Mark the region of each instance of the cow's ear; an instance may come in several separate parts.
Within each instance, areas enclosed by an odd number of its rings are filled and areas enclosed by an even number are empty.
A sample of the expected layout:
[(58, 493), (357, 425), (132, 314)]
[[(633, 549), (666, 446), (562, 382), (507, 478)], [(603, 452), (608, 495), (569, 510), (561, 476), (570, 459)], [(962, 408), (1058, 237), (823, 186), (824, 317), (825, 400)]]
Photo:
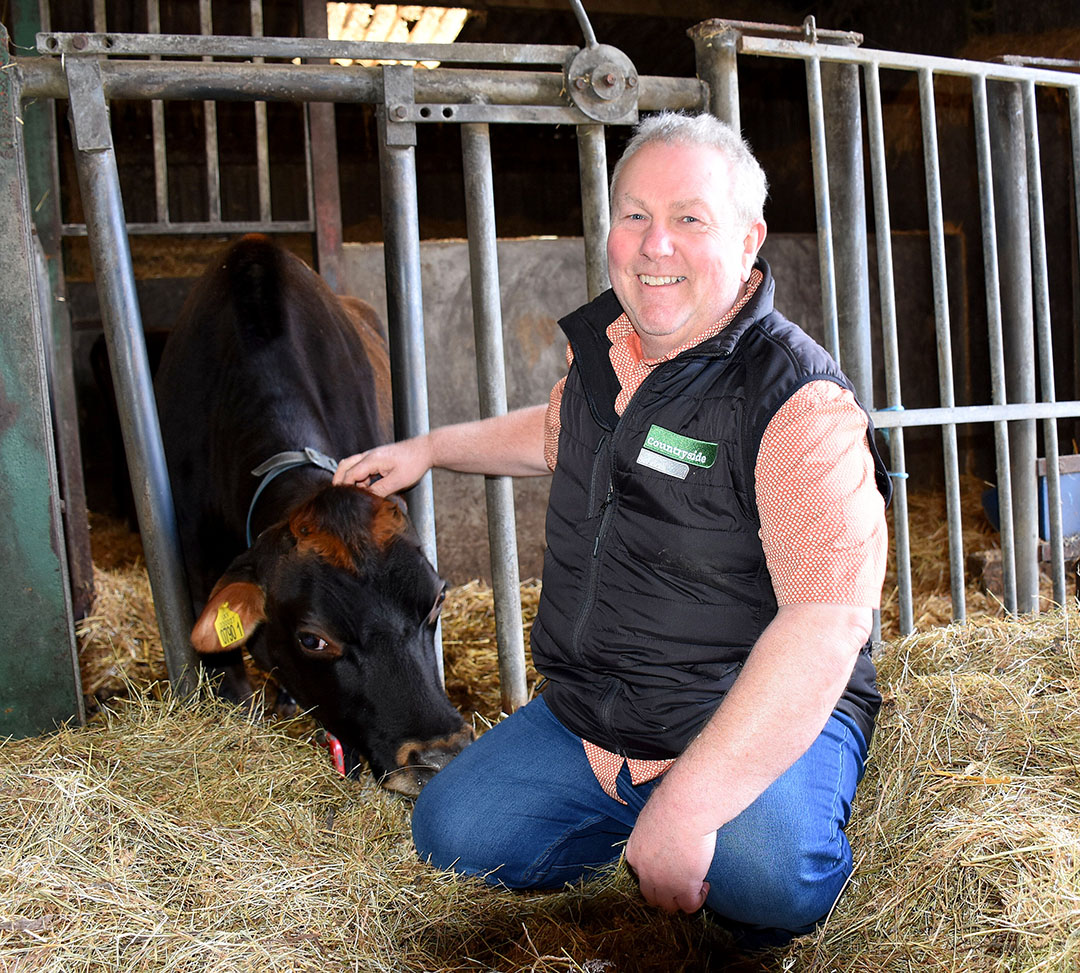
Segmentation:
[(258, 626), (265, 620), (265, 593), (259, 585), (249, 580), (229, 580), (227, 575), (218, 583), (193, 629), (191, 637), (192, 644), (199, 655), (209, 655), (237, 649), (244, 645)]

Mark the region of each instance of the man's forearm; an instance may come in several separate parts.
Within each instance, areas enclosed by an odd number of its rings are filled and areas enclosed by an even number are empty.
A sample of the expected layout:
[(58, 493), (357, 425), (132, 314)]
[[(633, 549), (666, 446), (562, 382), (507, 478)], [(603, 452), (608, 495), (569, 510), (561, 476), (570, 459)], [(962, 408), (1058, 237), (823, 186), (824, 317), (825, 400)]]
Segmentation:
[(796, 605), (783, 607), (753, 649), (740, 676), (713, 717), (666, 774), (654, 797), (668, 790), (667, 799), (678, 804), (687, 824), (704, 833), (716, 830), (748, 806), (810, 747), (822, 730), (848, 682), (859, 651), (869, 634), (871, 610), (832, 605)]
[(432, 466), (455, 471), (492, 475), (531, 476), (551, 473), (544, 458), (544, 429), (546, 405), (523, 408), (488, 419), (435, 428), (428, 435)]

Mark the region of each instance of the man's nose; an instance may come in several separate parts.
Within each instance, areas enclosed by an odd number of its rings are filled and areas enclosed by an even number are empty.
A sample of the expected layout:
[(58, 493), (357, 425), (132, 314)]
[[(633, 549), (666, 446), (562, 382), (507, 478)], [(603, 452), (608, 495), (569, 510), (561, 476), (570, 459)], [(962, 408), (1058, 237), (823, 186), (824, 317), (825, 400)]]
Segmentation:
[(649, 226), (644, 235), (641, 244), (641, 254), (650, 259), (656, 259), (673, 254), (673, 244), (671, 236), (668, 230), (665, 226), (654, 222)]

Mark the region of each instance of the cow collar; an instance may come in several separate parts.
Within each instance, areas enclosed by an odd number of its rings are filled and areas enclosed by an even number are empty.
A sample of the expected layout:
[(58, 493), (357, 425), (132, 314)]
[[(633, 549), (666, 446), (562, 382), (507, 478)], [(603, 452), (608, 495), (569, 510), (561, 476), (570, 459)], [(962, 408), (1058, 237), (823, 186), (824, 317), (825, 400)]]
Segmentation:
[(306, 447), (302, 450), (280, 452), (272, 456), (251, 471), (253, 476), (263, 477), (253, 496), (248, 511), (246, 523), (246, 538), (248, 546), (252, 546), (251, 522), (256, 503), (261, 494), (273, 479), (285, 471), (307, 465), (313, 465), (334, 474), (338, 464), (336, 460), (311, 447)]

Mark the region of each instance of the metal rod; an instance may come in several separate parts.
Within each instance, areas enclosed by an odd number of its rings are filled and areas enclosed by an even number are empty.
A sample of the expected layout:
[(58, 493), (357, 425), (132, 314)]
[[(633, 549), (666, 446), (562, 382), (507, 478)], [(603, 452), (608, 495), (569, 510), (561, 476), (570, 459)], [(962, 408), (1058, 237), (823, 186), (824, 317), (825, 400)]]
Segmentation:
[(606, 243), (610, 225), (610, 217), (605, 132), (605, 126), (597, 124), (577, 126), (579, 166), (583, 220), (587, 292), (590, 300), (609, 288), (610, 282), (607, 267)]
[(1024, 403), (1014, 403), (1003, 405), (983, 405), (940, 408), (928, 408), (912, 409), (899, 412), (873, 411), (871, 415), (877, 427), (883, 429), (902, 427), (923, 427), (949, 423), (964, 424), (1031, 419), (1063, 418), (1080, 416), (1080, 400), (1067, 401)]
[[(954, 395), (946, 263), (933, 76), (929, 69), (924, 68), (918, 72), (931, 255), (940, 396), (943, 408), (954, 407)], [(966, 620), (960, 492), (956, 429), (955, 424), (949, 423), (942, 426), (950, 565), (951, 595), (954, 621)]]
[[(1009, 399), (1007, 395), (997, 241), (997, 223), (994, 204), (993, 165), (987, 96), (985, 79), (976, 77), (973, 81), (973, 104), (979, 179), (984, 273), (986, 293), (992, 400), (996, 404), (1004, 404)], [(1011, 465), (1007, 422), (994, 422), (997, 480), (1006, 487), (998, 491), (999, 519), (1002, 547), (1003, 590), (1006, 612), (1015, 613), (1017, 594), (1015, 569)]]
[[(1037, 112), (1035, 86), (1025, 82), (1023, 93), (1028, 192), (1030, 216), (1035, 326), (1042, 400), (1052, 402), (1055, 398), (1055, 387), (1046, 243)], [(1051, 418), (1043, 424), (1047, 490), (1047, 499), (1054, 603), (1061, 607), (1065, 606), (1065, 579), (1060, 476), (1057, 423)], [(1040, 608), (1037, 599), (1035, 609)]]
[[(1069, 91), (1068, 106), (1072, 156), (1072, 182), (1074, 197), (1071, 217), (1071, 241), (1072, 259), (1074, 372), (1073, 391), (1074, 395), (1080, 394), (1080, 88), (1074, 88)], [(1072, 429), (1074, 440), (1080, 439), (1080, 430), (1074, 422)]]
[(70, 59), (67, 66), (71, 96), (71, 123), (76, 145), (75, 158), (102, 315), (137, 514), (169, 676), (174, 690), (185, 695), (195, 688), (197, 662), (189, 639), (193, 621), (186, 578), (183, 570), (170, 483), (163, 450), (125, 226), (119, 179), (97, 59)]
[[(106, 96), (110, 99), (144, 100), (149, 99), (239, 101), (378, 103), (382, 101), (381, 68), (374, 67), (303, 64), (255, 64), (222, 62), (128, 61), (110, 60), (101, 64)], [(549, 72), (440, 68), (418, 72), (414, 82), (416, 103), (468, 105), (478, 97), (491, 106), (565, 106), (563, 74)], [(700, 80), (647, 77), (639, 78), (639, 111), (676, 110), (699, 112), (707, 107), (707, 88)], [(67, 98), (67, 88), (59, 58), (15, 58), (23, 98)], [(566, 106), (562, 123), (589, 124), (593, 122), (578, 109)]]
[(814, 56), (806, 61), (807, 86), (810, 117), (811, 145), (817, 222), (818, 250), (825, 343), (827, 349), (837, 363), (843, 367), (839, 343), (838, 319), (831, 212), (820, 61)]
[[(154, 158), (155, 209), (156, 220), (165, 224), (169, 221), (168, 192), (167, 149), (164, 104), (161, 100), (152, 100), (151, 105), (152, 137)], [(148, 32), (153, 33), (160, 33), (160, 19), (159, 0), (147, 0)], [(153, 55), (151, 59), (160, 60), (160, 55)]]
[[(988, 85), (988, 105), (992, 146), (994, 191), (1005, 360), (1010, 364), (1004, 376), (1008, 397), (1011, 402), (1034, 402), (1036, 398), (1036, 375), (1029, 208), (1021, 91), (1015, 83)], [(1025, 613), (1037, 610), (1039, 575), (1038, 554), (1037, 427), (1035, 421), (1023, 420), (1009, 424), (1010, 476), (1017, 590), (1015, 611)], [(1002, 492), (1002, 480), (999, 475), (998, 490)], [(1009, 557), (1003, 545), (1003, 557)]]
[[(868, 132), (875, 219), (876, 240), (887, 406), (890, 410), (902, 409), (893, 255), (891, 243), (891, 219), (889, 207), (883, 122), (879, 73), (875, 64), (865, 67)], [(899, 427), (887, 433), (894, 491), (892, 503), (898, 587), (900, 636), (905, 636), (914, 631), (910, 538), (903, 428)]]
[[(489, 126), (469, 123), (461, 129), (474, 327), (481, 417), (498, 416), (507, 413), (506, 381)], [(500, 679), (502, 712), (512, 713), (528, 700), (512, 478), (502, 476), (485, 478), (486, 501)]]
[[(172, 222), (166, 224), (160, 223), (127, 223), (128, 235), (159, 234), (165, 231), (172, 235), (178, 235), (268, 233), (303, 233), (312, 232), (315, 228), (314, 220), (309, 219), (297, 221), (277, 220), (269, 223), (255, 220)], [(65, 236), (86, 236), (86, 224), (69, 223), (62, 226), (62, 231)]]
[(94, 32), (42, 32), (36, 37), (39, 54), (89, 54), (121, 56), (144, 56), (155, 54), (172, 57), (311, 58), (358, 60), (430, 61), (479, 64), (563, 64), (579, 50), (575, 46), (484, 43), (421, 44), (280, 37), (212, 35), (209, 31), (200, 35), (154, 35), (114, 32), (105, 33), (103, 29)]
[(707, 28), (707, 24), (701, 24), (691, 29), (690, 34), (694, 43), (697, 74), (709, 87), (708, 111), (727, 123), (737, 131), (741, 131), (737, 61), (737, 47), (740, 35), (736, 29), (725, 29), (718, 32)]
[[(265, 101), (256, 101), (254, 105), (259, 213), (260, 221), (270, 222), (272, 217), (267, 116), (267, 107)], [(263, 32), (262, 11), (262, 0), (250, 0), (251, 20), (251, 33), (253, 37), (261, 37)], [(253, 63), (262, 64), (264, 59), (256, 56)]]
[(968, 77), (981, 76), (989, 80), (1017, 81), (1021, 82), (1032, 80), (1035, 84), (1069, 88), (1080, 87), (1080, 77), (1055, 70), (1022, 67), (1008, 64), (969, 60), (832, 44), (813, 43), (747, 35), (740, 37), (739, 49), (742, 54), (765, 55), (804, 60), (812, 57), (829, 62), (866, 64), (872, 63), (881, 68), (917, 72), (928, 71), (934, 75)]
[[(396, 438), (407, 438), (429, 432), (429, 424), (416, 175), (414, 144), (403, 144), (402, 126), (395, 126), (396, 145), (388, 141), (388, 126), (383, 109), (379, 112), (380, 179), (384, 234), (384, 251), (390, 345)], [(432, 483), (430, 472), (406, 494), (410, 515), (425, 552), (433, 564), (437, 565)], [(383, 69), (389, 80), (399, 79), (402, 84), (411, 83), (411, 68), (388, 64)]]
[[(317, 267), (320, 274), (333, 291), (341, 293), (343, 286), (343, 241), (335, 107), (333, 103), (318, 102), (306, 105), (307, 121), (304, 131), (308, 194), (308, 214), (315, 226)], [(326, 37), (328, 31), (326, 3), (322, 0), (304, 0), (302, 11), (305, 36)]]
[(582, 31), (587, 47), (597, 47), (597, 41), (595, 33), (592, 27), (585, 10), (580, 0), (569, 0), (573, 12)]
[(829, 148), (827, 165), (837, 310), (838, 343), (843, 350), (844, 372), (851, 381), (860, 400), (869, 406), (874, 402), (874, 389), (871, 340), (869, 278), (860, 83), (858, 66), (843, 64), (824, 64), (821, 68), (824, 101), (831, 107), (824, 117), (826, 136)]
[[(212, 223), (221, 222), (220, 165), (218, 142), (216, 101), (212, 100), (203, 100), (204, 119), (205, 167), (208, 205), (207, 220)], [(212, 17), (211, 0), (200, 0), (200, 33), (204, 36), (212, 35)], [(211, 58), (208, 56), (203, 59), (210, 62)]]

